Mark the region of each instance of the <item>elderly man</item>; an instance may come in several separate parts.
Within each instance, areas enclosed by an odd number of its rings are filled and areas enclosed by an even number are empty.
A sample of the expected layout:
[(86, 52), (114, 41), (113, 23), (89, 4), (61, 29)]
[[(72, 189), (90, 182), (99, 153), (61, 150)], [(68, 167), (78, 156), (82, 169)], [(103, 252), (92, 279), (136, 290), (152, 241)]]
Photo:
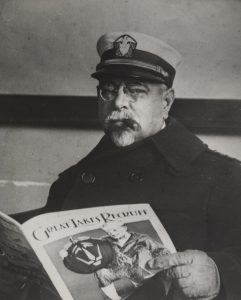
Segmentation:
[(177, 121), (168, 115), (174, 99), (174, 91), (172, 87), (176, 69), (180, 59), (178, 52), (160, 40), (146, 35), (133, 32), (115, 32), (104, 35), (98, 40), (97, 47), (101, 60), (92, 76), (99, 81), (98, 88), (99, 118), (105, 134), (99, 144), (80, 162), (61, 174), (51, 188), (47, 205), (40, 212), (63, 210), (95, 206), (119, 204), (148, 202), (156, 212), (170, 236), (177, 250), (176, 254), (150, 259), (146, 264), (146, 268), (163, 270), (139, 289), (133, 299), (166, 299), (159, 276), (165, 276), (172, 279), (172, 285), (168, 295), (169, 299), (241, 299), (241, 223), (240, 219), (241, 199), (241, 170), (239, 162), (211, 150)]

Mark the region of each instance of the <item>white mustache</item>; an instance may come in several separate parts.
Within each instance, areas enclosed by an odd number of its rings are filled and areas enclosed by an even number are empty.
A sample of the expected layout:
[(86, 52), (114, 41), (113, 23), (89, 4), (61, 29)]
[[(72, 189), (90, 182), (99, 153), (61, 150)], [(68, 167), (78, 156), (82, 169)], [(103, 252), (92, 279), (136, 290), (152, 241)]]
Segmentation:
[(130, 119), (134, 119), (132, 115), (131, 114), (124, 111), (113, 111), (109, 116), (108, 115), (106, 119), (107, 123), (109, 121), (121, 120)]
[(109, 115), (107, 116), (105, 120), (105, 124), (107, 125), (116, 121), (122, 121), (125, 125), (134, 129), (135, 128), (139, 127), (139, 124), (137, 120), (136, 121), (134, 117), (130, 112), (122, 111), (114, 111)]

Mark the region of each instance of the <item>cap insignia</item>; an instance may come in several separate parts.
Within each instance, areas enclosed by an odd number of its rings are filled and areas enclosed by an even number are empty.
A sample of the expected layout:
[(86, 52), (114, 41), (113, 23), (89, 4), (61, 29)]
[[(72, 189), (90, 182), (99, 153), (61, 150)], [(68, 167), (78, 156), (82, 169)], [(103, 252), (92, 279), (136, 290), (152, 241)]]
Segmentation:
[(134, 51), (137, 45), (137, 41), (129, 35), (125, 34), (117, 38), (113, 43), (113, 44), (115, 51), (116, 56), (121, 57), (132, 57)]

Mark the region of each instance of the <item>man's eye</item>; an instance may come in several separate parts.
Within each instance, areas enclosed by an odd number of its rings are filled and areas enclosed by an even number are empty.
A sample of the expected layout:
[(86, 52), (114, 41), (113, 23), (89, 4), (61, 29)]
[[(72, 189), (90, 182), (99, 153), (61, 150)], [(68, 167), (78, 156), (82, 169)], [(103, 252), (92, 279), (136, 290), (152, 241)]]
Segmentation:
[(140, 94), (147, 93), (147, 91), (145, 89), (136, 87), (129, 87), (128, 90), (133, 94)]
[(116, 95), (116, 93), (114, 89), (112, 91), (112, 89), (101, 88), (100, 91), (100, 93), (103, 99), (108, 100), (112, 100)]
[(113, 89), (102, 89), (102, 94), (106, 95), (111, 94), (115, 94), (115, 90)]
[(101, 90), (103, 93), (107, 92), (111, 92), (113, 90), (109, 88), (101, 88)]
[(102, 90), (112, 91), (116, 89), (116, 86), (114, 84), (110, 83), (104, 83), (100, 86)]

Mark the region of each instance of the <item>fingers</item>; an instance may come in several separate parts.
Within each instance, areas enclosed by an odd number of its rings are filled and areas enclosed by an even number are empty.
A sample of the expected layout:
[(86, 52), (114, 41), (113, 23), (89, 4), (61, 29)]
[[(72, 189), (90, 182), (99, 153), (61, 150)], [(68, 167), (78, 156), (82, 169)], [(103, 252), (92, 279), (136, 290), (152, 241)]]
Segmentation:
[(178, 253), (167, 255), (157, 257), (148, 261), (146, 266), (151, 269), (157, 269), (161, 271), (163, 271), (176, 266), (183, 265), (192, 264), (193, 260), (192, 256), (189, 254), (185, 252), (178, 252)]
[(168, 279), (180, 279), (189, 277), (191, 275), (190, 268), (187, 266), (175, 266), (177, 267), (173, 267), (165, 271), (164, 276)]

